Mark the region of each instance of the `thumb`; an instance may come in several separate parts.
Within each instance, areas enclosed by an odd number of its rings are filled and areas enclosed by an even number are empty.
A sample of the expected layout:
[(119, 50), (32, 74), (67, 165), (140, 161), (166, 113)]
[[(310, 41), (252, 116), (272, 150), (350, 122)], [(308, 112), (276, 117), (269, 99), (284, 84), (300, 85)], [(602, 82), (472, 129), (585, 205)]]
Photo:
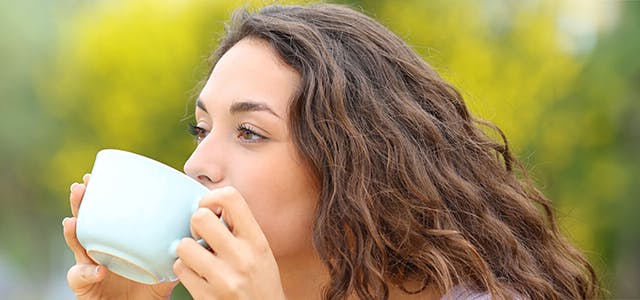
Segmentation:
[(94, 284), (101, 281), (105, 278), (107, 272), (106, 267), (98, 265), (90, 264), (76, 264), (70, 268), (67, 274), (67, 278), (69, 286), (74, 292), (83, 292), (81, 291), (90, 288)]

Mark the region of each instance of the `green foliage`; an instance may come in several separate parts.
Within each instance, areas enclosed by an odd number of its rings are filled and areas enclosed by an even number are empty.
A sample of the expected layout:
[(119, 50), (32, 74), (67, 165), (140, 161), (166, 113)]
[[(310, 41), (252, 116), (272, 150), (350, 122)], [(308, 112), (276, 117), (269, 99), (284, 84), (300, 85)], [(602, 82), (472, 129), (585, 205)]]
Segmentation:
[[(186, 131), (201, 80), (206, 79), (209, 66), (207, 60), (232, 10), (245, 2), (152, 0), (90, 2), (79, 5), (68, 0), (46, 1), (31, 0), (16, 4), (0, 4), (1, 41), (0, 59), (7, 62), (0, 72), (0, 154), (4, 167), (0, 172), (0, 238), (0, 255), (25, 272), (64, 274), (63, 266), (49, 263), (52, 258), (38, 253), (55, 253), (62, 246), (59, 220), (68, 213), (68, 185), (90, 170), (96, 152), (103, 148), (119, 148), (145, 154), (180, 169), (194, 146)], [(595, 49), (582, 53), (567, 51), (566, 38), (558, 21), (565, 7), (554, 1), (355, 1), (344, 1), (363, 10), (386, 25), (404, 39), (448, 80), (461, 90), (475, 115), (495, 123), (507, 133), (511, 145), (524, 161), (545, 193), (556, 203), (562, 227), (591, 258), (614, 296), (640, 297), (640, 291), (628, 278), (640, 278), (640, 267), (634, 260), (640, 248), (640, 230), (634, 213), (640, 211), (636, 200), (640, 190), (640, 110), (638, 106), (640, 63), (632, 56), (640, 51), (640, 4), (631, 2), (614, 3), (622, 13), (616, 29), (599, 35)], [(189, 298), (183, 288), (173, 298)], [(30, 27), (22, 22), (34, 10)], [(255, 0), (249, 7), (263, 4)]]

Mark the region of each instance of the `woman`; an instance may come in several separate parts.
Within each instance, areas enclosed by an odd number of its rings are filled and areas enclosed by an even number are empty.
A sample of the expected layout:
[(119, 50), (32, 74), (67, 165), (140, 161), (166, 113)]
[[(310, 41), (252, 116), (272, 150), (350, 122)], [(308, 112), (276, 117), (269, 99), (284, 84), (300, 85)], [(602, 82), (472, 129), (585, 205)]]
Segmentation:
[[(192, 218), (192, 231), (213, 246), (210, 252), (189, 238), (180, 242), (174, 272), (194, 298), (233, 299), (430, 299), (453, 298), (476, 299), (573, 299), (597, 297), (599, 292), (595, 271), (580, 253), (568, 243), (556, 227), (550, 202), (525, 178), (519, 180), (517, 172), (525, 173), (509, 150), (506, 139), (498, 129), (471, 116), (460, 94), (433, 71), (408, 45), (377, 22), (351, 9), (335, 5), (269, 6), (253, 13), (242, 10), (235, 13), (214, 55), (212, 72), (196, 103), (196, 124), (191, 128), (199, 144), (185, 165), (185, 172), (211, 189)], [(63, 221), (66, 241), (76, 256), (77, 264), (68, 271), (69, 284), (80, 299), (108, 298), (167, 299), (176, 283), (147, 286), (126, 280), (91, 262), (75, 237), (75, 218)], [(71, 207), (75, 217), (88, 176), (83, 184), (71, 185)], [(487, 126), (502, 135), (503, 143), (493, 142), (477, 125)], [(222, 214), (230, 230), (214, 220)]]

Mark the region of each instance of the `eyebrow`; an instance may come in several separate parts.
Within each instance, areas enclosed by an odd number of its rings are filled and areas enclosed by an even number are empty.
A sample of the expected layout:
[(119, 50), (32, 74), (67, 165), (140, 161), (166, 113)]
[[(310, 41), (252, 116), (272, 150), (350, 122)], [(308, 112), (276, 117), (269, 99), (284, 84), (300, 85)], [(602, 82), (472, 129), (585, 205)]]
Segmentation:
[(202, 110), (208, 113), (207, 109), (205, 107), (200, 98), (197, 98), (196, 102), (196, 106)]
[[(275, 113), (273, 109), (265, 103), (245, 100), (244, 101), (234, 102), (231, 106), (229, 110), (231, 114), (242, 113), (240, 112), (262, 111), (267, 112), (273, 115), (278, 118), (282, 119), (282, 117)], [(206, 108), (199, 97), (196, 101), (196, 106), (204, 111), (208, 113)]]
[(257, 102), (244, 100), (245, 101), (234, 102), (231, 106), (229, 110), (231, 114), (243, 112), (260, 111), (267, 112), (280, 119), (283, 118), (277, 114), (270, 106), (265, 103), (261, 102)]

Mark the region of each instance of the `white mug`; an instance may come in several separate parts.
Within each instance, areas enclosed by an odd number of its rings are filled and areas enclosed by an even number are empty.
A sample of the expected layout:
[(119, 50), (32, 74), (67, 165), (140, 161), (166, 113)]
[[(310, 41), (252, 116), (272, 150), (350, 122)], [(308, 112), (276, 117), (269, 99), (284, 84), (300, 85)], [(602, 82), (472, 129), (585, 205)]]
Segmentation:
[(79, 240), (91, 258), (98, 263), (107, 266), (112, 272), (141, 283), (151, 284), (177, 280), (172, 268), (176, 259), (175, 248), (178, 242), (185, 237), (190, 237), (190, 218), (197, 208), (201, 197), (208, 192), (207, 188), (188, 176), (164, 164), (140, 155), (120, 150), (107, 149), (98, 152), (87, 187), (78, 212), (76, 233)]

